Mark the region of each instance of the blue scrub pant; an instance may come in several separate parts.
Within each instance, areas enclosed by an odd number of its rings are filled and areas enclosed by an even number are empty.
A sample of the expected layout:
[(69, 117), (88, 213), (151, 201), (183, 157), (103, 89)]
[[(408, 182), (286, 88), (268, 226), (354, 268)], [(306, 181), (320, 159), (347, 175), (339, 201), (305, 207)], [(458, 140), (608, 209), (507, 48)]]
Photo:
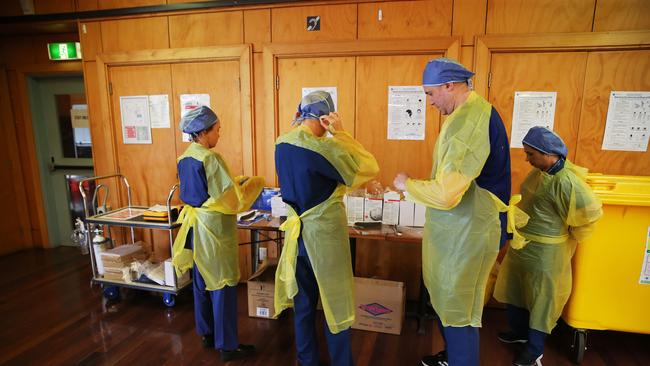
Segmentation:
[(449, 366), (479, 366), (479, 328), (470, 326), (458, 327), (444, 327), (439, 318), (437, 321), (442, 335), (445, 341), (445, 349), (447, 353), (448, 361)]
[(508, 304), (507, 307), (507, 316), (509, 324), (512, 330), (517, 336), (528, 340), (526, 347), (529, 353), (534, 356), (538, 356), (543, 354), (545, 338), (546, 338), (547, 334), (543, 332), (530, 328), (529, 327), (529, 314), (528, 310)]
[[(195, 320), (197, 332), (200, 336), (213, 335), (215, 342), (214, 346), (216, 349), (229, 350), (234, 350), (239, 348), (237, 322), (237, 287), (226, 286), (221, 289), (207, 292), (205, 282), (194, 262), (193, 271), (193, 288)], [(193, 236), (190, 230), (186, 244), (186, 247), (193, 248)]]
[[(299, 240), (299, 252), (296, 267), (296, 278), (298, 285), (298, 292), (294, 299), (294, 321), (297, 355), (298, 360), (301, 366), (319, 366), (319, 357), (315, 325), (316, 309), (319, 296), (318, 285), (312, 267), (301, 240)], [(324, 329), (332, 366), (340, 366), (353, 365), (353, 361), (351, 349), (351, 330), (348, 329), (332, 335), (325, 321)]]

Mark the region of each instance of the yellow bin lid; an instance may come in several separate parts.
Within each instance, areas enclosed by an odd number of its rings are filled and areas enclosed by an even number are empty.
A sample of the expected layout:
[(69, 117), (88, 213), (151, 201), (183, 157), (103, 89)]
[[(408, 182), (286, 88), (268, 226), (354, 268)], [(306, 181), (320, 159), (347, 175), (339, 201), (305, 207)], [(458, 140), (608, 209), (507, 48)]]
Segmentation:
[(605, 175), (597, 173), (590, 173), (587, 177), (587, 182), (604, 204), (626, 205), (635, 206), (650, 206), (650, 176), (644, 176)]

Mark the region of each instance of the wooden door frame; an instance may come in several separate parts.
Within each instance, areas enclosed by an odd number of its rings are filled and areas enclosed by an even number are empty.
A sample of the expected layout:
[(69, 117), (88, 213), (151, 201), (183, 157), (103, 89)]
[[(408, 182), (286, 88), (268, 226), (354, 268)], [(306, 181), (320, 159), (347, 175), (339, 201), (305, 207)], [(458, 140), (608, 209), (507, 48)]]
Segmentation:
[(100, 98), (100, 115), (98, 119), (102, 121), (111, 121), (109, 130), (113, 153), (109, 160), (109, 165), (113, 167), (113, 172), (118, 173), (118, 164), (117, 147), (119, 134), (114, 128), (111, 98), (108, 87), (109, 83), (109, 67), (122, 66), (151, 65), (171, 63), (201, 62), (214, 61), (238, 61), (240, 66), (239, 72), (241, 97), (242, 157), (244, 174), (253, 176), (255, 169), (255, 159), (254, 146), (255, 142), (254, 129), (254, 96), (252, 92), (252, 47), (250, 44), (233, 45), (193, 48), (161, 49), (97, 54), (96, 61)]
[(553, 34), (500, 35), (476, 36), (474, 58), (474, 90), (488, 100), (488, 81), (491, 65), (492, 55), (500, 53), (533, 52), (561, 52), (623, 50), (629, 50), (642, 49), (650, 47), (650, 31), (623, 31), (619, 32), (600, 32)]
[(457, 36), (450, 37), (440, 37), (424, 39), (377, 41), (360, 41), (289, 43), (266, 43), (263, 47), (263, 63), (265, 99), (265, 120), (273, 122), (274, 139), (278, 137), (279, 131), (278, 89), (276, 87), (276, 81), (278, 70), (278, 60), (285, 59), (311, 57), (347, 57), (370, 56), (407, 55), (418, 55), (443, 52), (445, 56), (456, 59), (460, 58), (461, 42), (461, 37)]
[[(36, 154), (36, 147), (30, 101), (28, 82), (29, 77), (47, 76), (83, 75), (82, 61), (52, 63), (21, 65), (16, 65), (15, 69), (7, 66), (8, 71), (16, 70), (19, 105), (14, 107), (20, 109), (23, 117), (24, 128), (16, 128), (16, 136), (24, 143), (19, 144), (19, 151), (26, 159), (22, 160), (23, 164), (22, 172), (27, 201), (29, 206), (29, 202), (33, 202), (33, 207), (27, 207), (29, 216), (35, 216), (38, 223), (38, 234), (34, 233), (35, 229), (30, 222), (32, 242), (36, 241), (35, 245), (44, 248), (51, 247), (42, 193), (41, 180)], [(32, 179), (28, 179), (31, 175)]]

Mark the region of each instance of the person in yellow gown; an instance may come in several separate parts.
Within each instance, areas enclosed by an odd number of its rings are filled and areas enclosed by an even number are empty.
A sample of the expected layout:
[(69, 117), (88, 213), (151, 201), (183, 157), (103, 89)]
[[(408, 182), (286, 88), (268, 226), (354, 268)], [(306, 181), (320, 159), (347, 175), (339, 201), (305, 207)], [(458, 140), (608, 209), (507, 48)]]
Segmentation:
[(187, 113), (180, 122), (182, 132), (190, 134), (193, 142), (177, 160), (178, 175), (180, 180), (180, 198), (186, 204), (177, 219), (182, 225), (173, 244), (173, 263), (179, 276), (192, 268), (195, 317), (197, 332), (201, 336), (204, 347), (214, 347), (220, 351), (221, 360), (226, 361), (252, 355), (255, 349), (252, 345), (240, 344), (238, 340), (237, 321), (237, 285), (239, 278), (238, 244), (236, 214), (249, 208), (264, 187), (264, 179), (260, 177), (234, 177), (223, 158), (212, 150), (219, 140), (221, 124), (216, 114), (208, 107), (202, 106)]
[(602, 216), (601, 204), (585, 181), (586, 169), (576, 166), (566, 159), (568, 150), (561, 137), (544, 127), (532, 127), (522, 141), (528, 162), (534, 167), (521, 185), (522, 200), (518, 206), (529, 215), (528, 223), (519, 232), (530, 242), (521, 248), (510, 247), (504, 259), (497, 280), (494, 296), (497, 300), (507, 304), (508, 319), (511, 330), (499, 333), (498, 339), (506, 343), (521, 343), (526, 344), (512, 362), (516, 365), (541, 365), (546, 334), (551, 333), (571, 293), (572, 283), (571, 260), (578, 241), (585, 239), (592, 231), (594, 223)]
[(378, 166), (374, 157), (358, 142), (344, 130), (329, 92), (315, 91), (305, 96), (300, 103), (295, 121), (296, 127), (276, 140), (275, 159), (282, 197), (289, 210), (287, 219), (280, 229), (285, 231), (285, 240), (276, 275), (275, 302), (276, 317), (286, 308), (293, 307), (296, 345), (298, 362), (303, 366), (315, 366), (319, 364), (319, 359), (315, 326), (316, 307), (320, 294), (326, 322), (325, 333), (332, 365), (344, 366), (353, 364), (350, 336), (350, 328), (354, 321), (355, 307), (353, 291), (353, 279), (346, 213), (342, 199), (347, 187), (357, 187), (372, 179), (378, 172)]
[(427, 63), (423, 75), (423, 87), (429, 103), (447, 116), (435, 145), (431, 178), (424, 180), (412, 179), (405, 173), (399, 173), (394, 180), (394, 186), (408, 194), (408, 199), (427, 206), (422, 248), (423, 279), (439, 321), (440, 328), (445, 341), (445, 349), (437, 354), (424, 356), (421, 361), (423, 366), (477, 366), (479, 362), (479, 333), (487, 281), (500, 247), (508, 239), (505, 214), (501, 214), (497, 201), (509, 202), (511, 181), (509, 147), (505, 126), (495, 108), (471, 89), (471, 78), (474, 74), (456, 61), (446, 58), (437, 58)]

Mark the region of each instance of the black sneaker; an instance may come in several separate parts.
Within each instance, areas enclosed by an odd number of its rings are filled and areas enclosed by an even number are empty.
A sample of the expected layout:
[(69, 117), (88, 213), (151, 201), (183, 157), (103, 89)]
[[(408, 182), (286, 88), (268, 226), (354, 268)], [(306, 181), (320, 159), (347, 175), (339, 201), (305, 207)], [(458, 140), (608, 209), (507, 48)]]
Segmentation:
[(421, 362), (422, 366), (448, 366), (448, 360), (446, 351), (442, 351), (434, 355), (429, 355), (422, 357)]
[(240, 344), (237, 349), (228, 351), (226, 350), (220, 350), (220, 355), (221, 361), (225, 362), (233, 360), (247, 357), (253, 355), (255, 352), (255, 347), (252, 345), (248, 345)]
[(513, 365), (518, 366), (542, 366), (541, 360), (544, 354), (537, 356), (531, 354), (527, 349), (523, 349), (520, 353), (516, 355), (513, 361)]
[(501, 342), (510, 344), (517, 343), (527, 343), (527, 339), (525, 337), (521, 337), (517, 335), (513, 332), (511, 331), (507, 331), (509, 332), (502, 332), (498, 333), (498, 338)]
[(214, 348), (215, 344), (214, 337), (213, 335), (206, 335), (201, 337), (202, 345), (205, 348)]

